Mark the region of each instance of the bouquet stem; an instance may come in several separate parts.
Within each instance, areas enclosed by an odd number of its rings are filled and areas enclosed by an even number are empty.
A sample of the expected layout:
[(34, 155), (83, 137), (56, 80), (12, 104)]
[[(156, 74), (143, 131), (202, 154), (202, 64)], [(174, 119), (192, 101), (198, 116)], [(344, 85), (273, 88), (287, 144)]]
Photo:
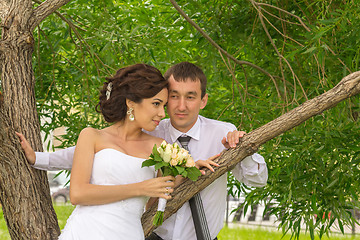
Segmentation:
[(158, 226), (162, 225), (163, 221), (164, 212), (160, 211), (157, 211), (153, 219), (153, 224), (154, 226)]
[(157, 211), (153, 219), (153, 224), (154, 226), (158, 226), (162, 225), (163, 221), (163, 218), (166, 205), (167, 200), (163, 198), (159, 198), (158, 207)]

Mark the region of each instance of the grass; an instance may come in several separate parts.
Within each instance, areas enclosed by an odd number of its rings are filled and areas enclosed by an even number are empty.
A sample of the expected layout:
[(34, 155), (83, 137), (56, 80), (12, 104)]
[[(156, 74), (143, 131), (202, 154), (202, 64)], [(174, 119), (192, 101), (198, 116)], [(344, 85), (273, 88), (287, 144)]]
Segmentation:
[[(68, 218), (72, 212), (75, 207), (71, 205), (54, 205), (54, 208), (56, 212), (60, 229), (63, 229), (65, 225)], [(9, 240), (11, 239), (7, 229), (7, 227), (3, 214), (1, 207), (0, 208), (0, 240)]]
[(60, 229), (63, 229), (65, 227), (66, 223), (66, 222), (68, 218), (71, 214), (75, 207), (76, 206), (68, 205), (54, 205), (54, 208), (57, 215), (58, 221), (58, 222)]
[[(280, 240), (282, 236), (282, 233), (276, 230), (268, 230), (261, 228), (252, 228), (242, 227), (232, 228), (224, 227), (220, 232), (218, 236), (218, 240)], [(58, 219), (60, 229), (64, 228), (67, 219), (73, 210), (75, 206), (67, 205), (56, 205), (54, 206)], [(10, 238), (1, 208), (0, 209), (0, 240), (10, 240)], [(323, 240), (329, 240), (327, 239), (336, 240), (360, 240), (360, 236), (358, 235), (353, 237), (348, 235), (344, 236), (336, 234), (333, 234), (330, 238), (326, 237), (323, 237)], [(303, 234), (300, 236), (300, 240), (310, 240), (309, 234)], [(290, 239), (289, 234), (282, 239), (284, 240)], [(315, 239), (317, 240), (320, 238), (316, 237)]]
[[(273, 230), (266, 230), (268, 229), (258, 227), (254, 228), (249, 228), (244, 226), (244, 227), (231, 228), (225, 227), (221, 230), (218, 236), (218, 240), (278, 240), (282, 239), (282, 240), (286, 240), (290, 239), (290, 235), (286, 235), (283, 239), (282, 237), (282, 232), (274, 228)], [(352, 237), (348, 235), (342, 236), (344, 235), (334, 234), (329, 238), (325, 236), (321, 240), (329, 240), (327, 239), (336, 240), (360, 240), (360, 235)], [(301, 234), (300, 240), (311, 240), (309, 234)], [(320, 240), (316, 235), (315, 238), (316, 240)]]

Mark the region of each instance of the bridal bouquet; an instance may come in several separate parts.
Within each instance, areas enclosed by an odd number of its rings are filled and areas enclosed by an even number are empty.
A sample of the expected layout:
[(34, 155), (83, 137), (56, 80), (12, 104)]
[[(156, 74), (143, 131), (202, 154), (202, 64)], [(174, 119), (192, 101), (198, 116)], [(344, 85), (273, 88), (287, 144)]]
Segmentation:
[[(192, 181), (196, 181), (201, 174), (199, 170), (195, 166), (194, 160), (191, 156), (188, 151), (180, 147), (177, 143), (169, 144), (164, 140), (158, 148), (155, 143), (152, 153), (147, 160), (142, 163), (142, 167), (155, 165), (155, 170), (161, 170), (163, 176), (173, 176), (182, 175), (183, 177), (191, 179)], [(157, 212), (153, 220), (153, 225), (158, 226), (163, 223), (163, 216), (166, 204), (166, 199), (160, 197)]]

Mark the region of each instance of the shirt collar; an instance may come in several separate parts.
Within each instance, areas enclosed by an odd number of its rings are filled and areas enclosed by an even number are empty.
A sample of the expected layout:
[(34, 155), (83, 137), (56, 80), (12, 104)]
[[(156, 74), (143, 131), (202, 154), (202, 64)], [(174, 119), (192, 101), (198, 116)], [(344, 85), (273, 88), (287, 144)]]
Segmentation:
[(172, 126), (171, 121), (170, 122), (169, 131), (172, 143), (173, 142), (175, 142), (181, 135), (185, 135), (189, 136), (194, 139), (197, 140), (201, 139), (200, 138), (200, 118), (198, 117), (196, 122), (194, 125), (188, 132), (184, 133), (176, 129), (176, 128)]

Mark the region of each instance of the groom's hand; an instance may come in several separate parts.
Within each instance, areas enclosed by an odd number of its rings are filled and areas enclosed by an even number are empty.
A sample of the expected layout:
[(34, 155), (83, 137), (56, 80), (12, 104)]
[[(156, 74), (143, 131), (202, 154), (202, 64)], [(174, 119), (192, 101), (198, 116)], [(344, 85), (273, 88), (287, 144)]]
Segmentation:
[(221, 141), (225, 148), (235, 148), (238, 143), (239, 143), (239, 139), (243, 137), (243, 136), (247, 133), (243, 131), (239, 131), (235, 130), (231, 132), (228, 132), (227, 137), (224, 137)]
[(23, 134), (16, 132), (15, 132), (18, 137), (19, 137), (21, 146), (24, 151), (26, 157), (29, 163), (29, 164), (34, 165), (36, 160), (36, 156), (34, 151), (27, 140), (26, 139)]

